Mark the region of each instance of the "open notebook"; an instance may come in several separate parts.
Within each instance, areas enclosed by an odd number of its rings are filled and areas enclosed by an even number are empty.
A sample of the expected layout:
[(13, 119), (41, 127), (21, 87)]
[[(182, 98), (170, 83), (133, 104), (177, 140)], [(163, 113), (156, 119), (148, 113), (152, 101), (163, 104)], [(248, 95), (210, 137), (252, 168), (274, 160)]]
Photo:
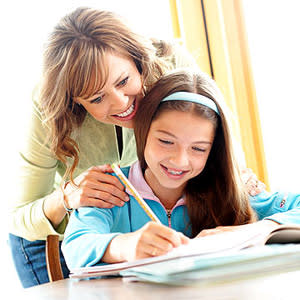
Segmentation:
[[(267, 247), (260, 247), (266, 244), (289, 243), (300, 243), (300, 226), (292, 225), (278, 225), (276, 229), (262, 231), (258, 229), (256, 224), (248, 224), (240, 227), (238, 230), (230, 232), (230, 231), (219, 234), (193, 239), (187, 244), (174, 249), (166, 255), (138, 260), (133, 262), (127, 262), (104, 265), (71, 269), (70, 278), (85, 278), (112, 275), (128, 275), (133, 269), (136, 273), (136, 267), (148, 266), (153, 265), (153, 271), (156, 264), (168, 262), (171, 267), (172, 261), (178, 262), (184, 258), (192, 258), (193, 261), (203, 259), (213, 262), (215, 257), (227, 259), (227, 262), (233, 261), (238, 257), (245, 260), (247, 257), (247, 250), (246, 255), (240, 250), (255, 246), (255, 255), (258, 256), (272, 255), (277, 254), (273, 250), (265, 250)], [(299, 251), (299, 259), (300, 257), (300, 247), (293, 251)], [(264, 254), (263, 251), (269, 251)], [(186, 261), (184, 264), (188, 265)], [(253, 250), (251, 255), (253, 255)]]

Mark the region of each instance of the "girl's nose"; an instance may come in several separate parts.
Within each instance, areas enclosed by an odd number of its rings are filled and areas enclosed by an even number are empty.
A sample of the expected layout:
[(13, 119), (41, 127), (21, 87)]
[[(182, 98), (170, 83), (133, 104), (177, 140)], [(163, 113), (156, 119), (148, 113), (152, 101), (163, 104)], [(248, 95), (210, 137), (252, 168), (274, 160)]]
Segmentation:
[(173, 154), (171, 159), (169, 160), (178, 168), (182, 168), (188, 166), (189, 162), (189, 160), (188, 153), (183, 149), (176, 151)]

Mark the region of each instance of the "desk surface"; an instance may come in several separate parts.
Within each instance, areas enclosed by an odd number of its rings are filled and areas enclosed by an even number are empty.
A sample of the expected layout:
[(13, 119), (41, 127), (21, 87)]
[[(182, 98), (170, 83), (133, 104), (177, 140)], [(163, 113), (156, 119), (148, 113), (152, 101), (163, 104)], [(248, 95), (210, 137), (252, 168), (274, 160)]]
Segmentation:
[(136, 300), (161, 299), (165, 300), (182, 299), (207, 299), (211, 300), (226, 299), (236, 299), (240, 300), (249, 299), (281, 299), (299, 299), (299, 287), (300, 271), (267, 276), (260, 276), (256, 278), (235, 280), (231, 282), (220, 282), (200, 283), (196, 286), (170, 286), (138, 282), (131, 282), (125, 279), (120, 278), (81, 280), (68, 279), (45, 284), (27, 289), (22, 292), (22, 299), (37, 299), (41, 300), (46, 299), (61, 299), (84, 300), (103, 299), (107, 300), (114, 299)]

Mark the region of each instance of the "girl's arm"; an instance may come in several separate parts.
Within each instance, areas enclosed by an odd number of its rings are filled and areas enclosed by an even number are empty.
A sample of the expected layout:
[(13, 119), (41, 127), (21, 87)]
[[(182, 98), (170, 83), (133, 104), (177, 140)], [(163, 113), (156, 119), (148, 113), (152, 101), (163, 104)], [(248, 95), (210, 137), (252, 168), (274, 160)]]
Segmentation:
[[(250, 200), (252, 208), (256, 211), (259, 221), (255, 223), (255, 226), (261, 230), (261, 231), (270, 229), (275, 228), (280, 224), (295, 224), (300, 225), (300, 194), (286, 193), (281, 193), (277, 192), (273, 193), (263, 192), (253, 197), (252, 196)], [(241, 225), (237, 226), (221, 226), (211, 229), (203, 230), (199, 233), (197, 237), (220, 233), (226, 231), (233, 231), (243, 226), (249, 226), (247, 225)]]
[(183, 243), (185, 243), (189, 240), (181, 234), (163, 225), (151, 222), (148, 223), (140, 229), (131, 233), (131, 226), (129, 214), (126, 208), (127, 204), (124, 208), (115, 207), (111, 209), (101, 209), (88, 207), (80, 208), (72, 213), (65, 235), (62, 246), (62, 250), (67, 264), (69, 268), (83, 267), (92, 266), (97, 264), (130, 261), (142, 258), (160, 255)]
[(288, 193), (276, 192), (272, 193), (264, 192), (250, 198), (250, 202), (252, 207), (256, 212), (259, 220), (271, 220), (280, 224), (287, 224), (291, 223), (300, 225), (300, 194), (292, 193)]
[(255, 222), (251, 224), (240, 225), (228, 226), (219, 226), (215, 228), (202, 230), (196, 237), (202, 237), (210, 235), (219, 234), (226, 232), (232, 231), (239, 230), (244, 227), (255, 226), (256, 230), (260, 232), (269, 232), (278, 227), (278, 223), (274, 221), (270, 220), (264, 220), (256, 222)]

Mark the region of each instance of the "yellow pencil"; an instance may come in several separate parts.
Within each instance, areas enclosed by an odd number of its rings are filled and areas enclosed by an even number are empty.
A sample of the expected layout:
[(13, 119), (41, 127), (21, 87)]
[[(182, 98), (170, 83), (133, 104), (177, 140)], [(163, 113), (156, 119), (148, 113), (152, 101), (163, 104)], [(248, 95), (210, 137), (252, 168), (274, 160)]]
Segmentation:
[(119, 167), (115, 164), (112, 164), (111, 166), (115, 173), (119, 178), (124, 185), (128, 188), (134, 197), (146, 213), (151, 219), (152, 220), (156, 222), (161, 223), (157, 216), (154, 213), (144, 200), (139, 194), (133, 186), (128, 179), (123, 173)]

